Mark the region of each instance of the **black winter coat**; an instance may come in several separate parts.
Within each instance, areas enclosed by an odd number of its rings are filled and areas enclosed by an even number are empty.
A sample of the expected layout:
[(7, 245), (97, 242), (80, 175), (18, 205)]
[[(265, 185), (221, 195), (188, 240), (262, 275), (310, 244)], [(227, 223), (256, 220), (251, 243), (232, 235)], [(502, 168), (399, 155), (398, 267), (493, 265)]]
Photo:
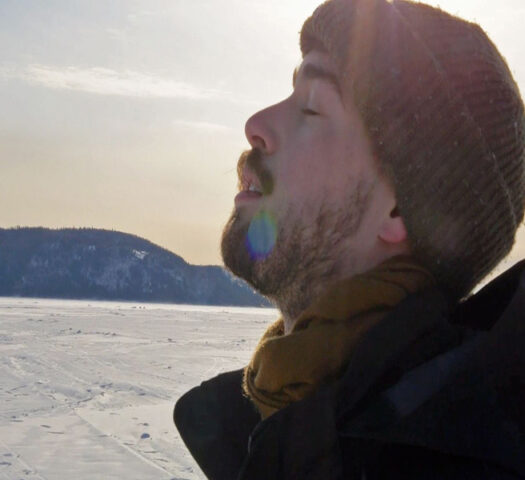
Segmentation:
[(242, 370), (226, 373), (201, 384), (181, 397), (175, 407), (174, 420), (185, 443), (208, 478), (214, 480), (300, 479), (305, 480), (445, 479), (452, 480), (525, 479), (525, 259), (451, 311), (439, 289), (429, 290), (408, 297), (390, 313), (385, 325), (407, 320), (408, 325), (422, 315), (438, 315), (453, 329), (458, 338), (454, 342), (422, 341), (406, 355), (399, 355), (371, 385), (367, 384), (366, 372), (360, 372), (361, 377), (348, 373), (337, 383), (321, 387), (312, 395), (281, 410), (262, 421), (249, 400), (243, 396), (241, 388)]

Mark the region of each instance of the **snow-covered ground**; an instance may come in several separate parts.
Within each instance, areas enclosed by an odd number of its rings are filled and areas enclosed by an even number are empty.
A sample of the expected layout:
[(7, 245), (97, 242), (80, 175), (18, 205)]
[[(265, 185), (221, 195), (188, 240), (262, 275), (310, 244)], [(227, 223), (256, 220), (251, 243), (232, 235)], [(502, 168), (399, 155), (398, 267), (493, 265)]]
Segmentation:
[(223, 371), (239, 368), (246, 364), (260, 336), (277, 315), (273, 309), (255, 309), (8, 298), (0, 298), (0, 479), (19, 480), (53, 479), (136, 480), (200, 479), (204, 477), (185, 448), (172, 422), (173, 405), (177, 398), (191, 387)]

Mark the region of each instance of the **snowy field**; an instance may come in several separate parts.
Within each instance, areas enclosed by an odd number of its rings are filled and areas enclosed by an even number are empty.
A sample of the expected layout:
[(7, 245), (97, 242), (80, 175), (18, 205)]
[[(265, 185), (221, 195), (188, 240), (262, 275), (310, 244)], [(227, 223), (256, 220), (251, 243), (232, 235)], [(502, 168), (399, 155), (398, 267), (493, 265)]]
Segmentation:
[(172, 421), (173, 404), (180, 395), (203, 380), (222, 372), (244, 366), (267, 325), (276, 318), (276, 310), (233, 308), (7, 298), (0, 298), (0, 479), (19, 480), (53, 479), (136, 480), (200, 479), (204, 477), (182, 443)]

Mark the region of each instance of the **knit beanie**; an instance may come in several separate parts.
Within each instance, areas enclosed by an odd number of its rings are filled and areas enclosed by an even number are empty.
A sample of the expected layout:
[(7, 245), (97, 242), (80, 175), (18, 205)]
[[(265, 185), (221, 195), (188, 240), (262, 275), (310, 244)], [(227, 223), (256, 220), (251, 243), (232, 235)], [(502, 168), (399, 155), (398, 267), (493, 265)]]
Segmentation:
[(518, 88), (503, 58), (480, 27), (426, 5), (403, 0), (329, 0), (317, 8), (303, 26), (300, 39), (303, 56), (313, 49), (321, 49), (327, 52), (337, 67), (345, 102), (351, 99), (359, 112), (381, 170), (393, 184), (399, 212), (405, 224), (412, 253), (434, 276), (453, 301), (465, 297), (479, 281), (494, 268), (513, 246), (516, 231), (522, 221), (524, 212), (525, 174), (524, 154), (525, 136), (524, 108)]

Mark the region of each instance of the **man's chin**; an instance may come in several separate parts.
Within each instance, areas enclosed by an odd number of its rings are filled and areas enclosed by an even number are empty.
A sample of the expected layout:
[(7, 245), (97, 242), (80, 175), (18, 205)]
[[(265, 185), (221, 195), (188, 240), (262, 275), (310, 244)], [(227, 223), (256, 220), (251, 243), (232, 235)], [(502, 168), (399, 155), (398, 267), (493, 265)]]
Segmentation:
[(256, 259), (251, 256), (247, 247), (246, 242), (250, 221), (243, 218), (238, 209), (235, 209), (224, 228), (221, 241), (221, 252), (224, 264), (233, 274), (245, 280), (256, 288), (253, 279), (253, 272)]

